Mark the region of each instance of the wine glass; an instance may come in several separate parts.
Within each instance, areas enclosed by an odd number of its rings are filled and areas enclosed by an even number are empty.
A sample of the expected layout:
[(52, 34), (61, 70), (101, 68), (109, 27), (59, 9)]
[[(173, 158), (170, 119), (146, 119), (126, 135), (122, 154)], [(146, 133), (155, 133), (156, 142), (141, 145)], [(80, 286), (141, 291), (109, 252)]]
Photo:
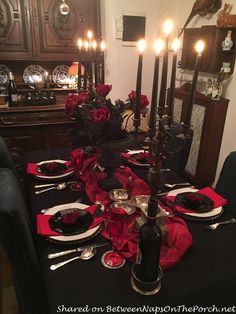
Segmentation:
[(83, 191), (85, 189), (85, 185), (84, 185), (83, 181), (82, 181), (80, 176), (82, 175), (82, 171), (81, 170), (76, 173), (77, 182), (73, 183), (70, 185), (70, 189), (73, 191)]
[(112, 242), (112, 250), (106, 252), (102, 255), (101, 260), (102, 264), (106, 267), (112, 269), (116, 269), (122, 267), (125, 263), (125, 259), (116, 249), (116, 248), (118, 241), (119, 236), (121, 236), (123, 231), (125, 222), (126, 220), (127, 214), (123, 209), (119, 208), (110, 208), (110, 213), (108, 213), (108, 217), (105, 221), (105, 228), (106, 228), (109, 235), (110, 239)]

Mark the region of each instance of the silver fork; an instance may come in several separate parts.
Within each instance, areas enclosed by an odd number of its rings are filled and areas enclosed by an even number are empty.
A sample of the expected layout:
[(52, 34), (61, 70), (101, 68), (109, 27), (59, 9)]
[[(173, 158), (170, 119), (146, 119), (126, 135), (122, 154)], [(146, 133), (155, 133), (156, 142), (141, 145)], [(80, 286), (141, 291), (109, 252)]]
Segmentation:
[(219, 227), (218, 226), (226, 224), (236, 223), (236, 219), (234, 218), (221, 222), (217, 223), (206, 226), (205, 227), (210, 230), (215, 230)]

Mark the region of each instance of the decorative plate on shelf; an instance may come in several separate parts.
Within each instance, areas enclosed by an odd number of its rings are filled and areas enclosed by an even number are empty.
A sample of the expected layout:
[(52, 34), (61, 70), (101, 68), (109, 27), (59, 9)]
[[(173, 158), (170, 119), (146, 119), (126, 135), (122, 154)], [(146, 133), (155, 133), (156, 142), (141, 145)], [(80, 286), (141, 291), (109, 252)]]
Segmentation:
[[(83, 232), (70, 235), (63, 235), (63, 234), (59, 236), (50, 236), (48, 237), (49, 239), (57, 242), (66, 243), (82, 242), (87, 240), (90, 238), (95, 236), (101, 231), (102, 225), (98, 225), (94, 227)], [(58, 205), (51, 208), (46, 211), (45, 215), (52, 215), (52, 217), (58, 213), (64, 210), (71, 209), (69, 208), (74, 209), (83, 210), (90, 206), (80, 203), (70, 203), (68, 204)]]
[(6, 66), (2, 64), (0, 64), (0, 83), (3, 84), (7, 83), (9, 79), (9, 72), (12, 72), (11, 69)]
[[(223, 207), (221, 206), (219, 207), (211, 209), (213, 210), (209, 210), (206, 212), (178, 212), (178, 214), (184, 218), (192, 220), (204, 221), (205, 220), (210, 220), (218, 218), (223, 212)], [(180, 188), (182, 189), (177, 189), (173, 190), (168, 193), (168, 196), (176, 196), (183, 193), (191, 192), (195, 192), (199, 191), (197, 189), (187, 188)]]
[(42, 82), (44, 82), (45, 78), (48, 74), (48, 73), (44, 68), (39, 65), (30, 65), (26, 67), (23, 73), (23, 79), (25, 83), (29, 85), (32, 84), (36, 84)]
[(69, 66), (65, 65), (59, 65), (55, 67), (52, 73), (52, 78), (54, 83), (63, 84), (69, 84), (70, 80), (70, 76), (68, 72), (69, 70)]

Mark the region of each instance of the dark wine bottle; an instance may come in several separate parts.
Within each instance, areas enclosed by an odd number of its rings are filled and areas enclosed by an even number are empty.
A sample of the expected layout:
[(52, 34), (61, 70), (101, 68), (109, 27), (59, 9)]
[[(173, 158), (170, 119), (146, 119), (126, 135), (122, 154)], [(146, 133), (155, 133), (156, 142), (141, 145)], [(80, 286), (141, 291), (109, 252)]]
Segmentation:
[(10, 72), (9, 75), (8, 92), (8, 98), (9, 106), (16, 106), (18, 103), (18, 94), (14, 80), (14, 77), (12, 72)]
[(157, 199), (150, 199), (148, 205), (148, 209), (147, 220), (145, 224), (140, 228), (139, 237), (139, 252), (136, 271), (136, 275), (138, 279), (147, 282), (153, 282), (157, 280), (159, 269), (160, 252), (161, 242), (162, 236), (160, 227), (156, 224), (157, 206)]

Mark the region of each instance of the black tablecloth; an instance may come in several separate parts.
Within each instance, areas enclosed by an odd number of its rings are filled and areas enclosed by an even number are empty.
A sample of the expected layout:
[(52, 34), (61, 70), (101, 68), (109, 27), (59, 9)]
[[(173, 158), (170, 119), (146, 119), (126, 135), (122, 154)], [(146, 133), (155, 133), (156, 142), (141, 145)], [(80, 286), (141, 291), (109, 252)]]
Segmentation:
[[(218, 228), (216, 231), (205, 230), (203, 222), (187, 221), (188, 226), (193, 237), (193, 245), (176, 266), (163, 272), (161, 292), (153, 296), (144, 296), (136, 293), (132, 288), (130, 283), (131, 273), (131, 265), (128, 261), (122, 268), (115, 270), (107, 269), (102, 265), (100, 260), (103, 253), (108, 250), (109, 246), (98, 248), (95, 256), (90, 261), (76, 261), (54, 271), (50, 271), (49, 267), (52, 262), (47, 259), (47, 254), (72, 247), (55, 244), (38, 236), (38, 249), (41, 261), (42, 271), (46, 285), (52, 314), (69, 311), (79, 313), (80, 307), (89, 313), (98, 311), (98, 307), (102, 307), (104, 313), (112, 312), (110, 306), (115, 306), (114, 311), (118, 312), (122, 309), (127, 313), (129, 305), (137, 313), (141, 313), (144, 305), (155, 306), (166, 306), (165, 311), (169, 312), (168, 306), (182, 305), (187, 306), (193, 305), (200, 306), (228, 306), (236, 304), (236, 252), (235, 248), (236, 236), (236, 223)], [(45, 183), (28, 176), (26, 182), (31, 207), (32, 217), (42, 209), (65, 203), (73, 202), (82, 196), (82, 203), (91, 204), (83, 192), (73, 192), (68, 188), (62, 191), (54, 190), (35, 196), (33, 184)], [(37, 152), (26, 154), (27, 161), (34, 162), (53, 158), (68, 159), (68, 151), (56, 151), (52, 152)], [(173, 173), (165, 172), (168, 182), (179, 180)], [(77, 255), (72, 254), (53, 260), (53, 263), (61, 261)], [(87, 244), (102, 240), (101, 236), (95, 239), (91, 239)], [(154, 312), (154, 308), (149, 308), (146, 313)], [(224, 214), (219, 220), (225, 219)]]

